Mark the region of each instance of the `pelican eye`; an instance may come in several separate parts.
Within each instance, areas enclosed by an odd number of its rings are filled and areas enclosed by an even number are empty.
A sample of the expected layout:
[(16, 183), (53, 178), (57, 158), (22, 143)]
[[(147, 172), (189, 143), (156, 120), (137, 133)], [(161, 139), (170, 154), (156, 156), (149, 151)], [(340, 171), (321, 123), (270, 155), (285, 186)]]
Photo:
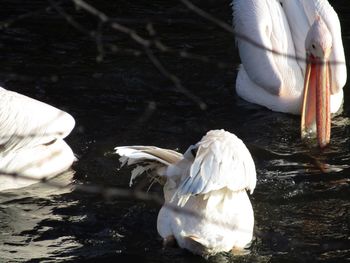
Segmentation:
[(316, 48), (315, 44), (312, 44), (312, 48), (315, 49), (316, 49)]
[(57, 139), (53, 139), (53, 140), (43, 144), (44, 146), (48, 146), (51, 145), (56, 142)]

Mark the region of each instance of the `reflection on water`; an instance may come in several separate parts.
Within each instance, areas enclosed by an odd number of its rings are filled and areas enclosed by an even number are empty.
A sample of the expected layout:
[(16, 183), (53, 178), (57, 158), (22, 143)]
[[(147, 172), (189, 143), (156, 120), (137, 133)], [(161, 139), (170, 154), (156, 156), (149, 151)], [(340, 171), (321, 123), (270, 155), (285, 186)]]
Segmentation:
[[(299, 139), (300, 117), (272, 112), (239, 99), (234, 92), (234, 82), (238, 60), (232, 37), (188, 10), (177, 1), (136, 1), (121, 1), (112, 4), (108, 1), (100, 1), (98, 7), (144, 36), (150, 36), (145, 24), (151, 21), (159, 39), (169, 46), (208, 56), (211, 60), (225, 63), (229, 67), (220, 67), (215, 63), (181, 57), (176, 53), (157, 53), (169, 71), (177, 76), (185, 87), (207, 104), (207, 110), (203, 111), (154, 68), (140, 46), (127, 36), (103, 27), (104, 61), (98, 62), (99, 47), (91, 37), (75, 29), (53, 10), (35, 13), (2, 29), (0, 36), (0, 83), (6, 88), (18, 91), (62, 108), (75, 117), (77, 126), (67, 140), (80, 160), (73, 166), (75, 173), (63, 179), (66, 183), (71, 176), (76, 184), (128, 187), (130, 170), (118, 171), (118, 157), (111, 153), (116, 145), (145, 144), (184, 151), (188, 145), (198, 141), (209, 129), (223, 128), (235, 133), (245, 141), (255, 160), (258, 174), (257, 188), (251, 197), (256, 219), (255, 238), (248, 255), (235, 257), (225, 254), (210, 258), (208, 262), (309, 262), (313, 261), (340, 262), (350, 258), (349, 224), (350, 220), (349, 185), (350, 160), (349, 139), (349, 93), (345, 86), (345, 102), (343, 112), (332, 120), (332, 145), (321, 154), (305, 147)], [(163, 250), (156, 229), (156, 218), (160, 206), (145, 202), (122, 199), (108, 199), (104, 196), (36, 185), (23, 189), (0, 193), (0, 261), (33, 262), (81, 260), (92, 262), (98, 260), (157, 262), (203, 262), (204, 260), (176, 248)], [(21, 14), (45, 9), (47, 2), (35, 1), (25, 4), (17, 0), (3, 0), (0, 18), (9, 21)], [(201, 1), (204, 8), (230, 24), (231, 12), (227, 1)], [(345, 52), (350, 50), (349, 33), (345, 25), (350, 25), (349, 10), (342, 2), (334, 0), (334, 5), (343, 24)], [(68, 0), (61, 5), (89, 30), (97, 30), (96, 20), (75, 9)], [(112, 43), (123, 51), (113, 52), (107, 47)], [(135, 55), (134, 51), (140, 51), (142, 55)]]
[[(70, 187), (59, 189), (50, 187), (44, 184), (39, 183), (21, 189), (19, 194), (18, 190), (10, 190), (1, 192), (0, 197), (0, 220), (1, 224), (0, 229), (0, 242), (1, 250), (0, 255), (1, 259), (7, 262), (12, 260), (19, 261), (27, 260), (31, 258), (45, 258), (62, 253), (62, 250), (67, 251), (80, 246), (71, 236), (65, 234), (54, 240), (46, 240), (39, 237), (53, 227), (44, 225), (46, 220), (52, 220), (61, 221), (65, 219), (62, 216), (53, 214), (54, 209), (65, 207), (69, 205), (68, 203), (62, 204), (56, 199), (61, 195), (71, 192)], [(63, 185), (69, 185), (73, 179), (74, 171), (67, 171), (51, 181), (55, 183)]]

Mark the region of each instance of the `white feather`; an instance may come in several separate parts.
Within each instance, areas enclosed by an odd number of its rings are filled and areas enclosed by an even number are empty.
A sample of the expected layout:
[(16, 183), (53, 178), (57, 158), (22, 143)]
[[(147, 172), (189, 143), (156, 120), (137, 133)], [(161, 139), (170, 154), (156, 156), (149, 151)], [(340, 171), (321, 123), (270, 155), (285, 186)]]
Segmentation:
[(36, 181), (32, 181), (10, 178), (5, 176), (1, 176), (1, 172), (21, 175), (21, 174), (39, 179), (44, 177), (48, 178), (56, 175), (68, 169), (76, 159), (71, 149), (63, 140), (71, 131), (75, 124), (73, 117), (67, 113), (49, 105), (20, 94), (4, 89), (0, 87), (0, 190), (11, 189), (26, 186)]
[[(211, 130), (197, 144), (191, 145), (183, 155), (170, 150), (158, 148), (153, 146), (132, 146), (116, 147), (116, 153), (121, 154), (120, 162), (137, 165), (131, 176), (131, 181), (143, 171), (154, 176), (163, 176), (166, 180), (164, 187), (164, 196), (166, 204), (162, 208), (159, 214), (157, 227), (161, 236), (165, 239), (170, 235), (174, 236), (181, 247), (187, 248), (194, 253), (202, 254), (226, 251), (234, 247), (242, 248), (251, 241), (253, 228), (254, 217), (251, 205), (244, 189), (254, 190), (256, 183), (256, 175), (254, 162), (248, 150), (242, 141), (232, 134), (223, 130)], [(200, 217), (194, 217), (180, 211), (176, 212), (167, 208), (168, 203), (196, 212)], [(221, 221), (232, 224), (232, 229), (215, 225), (213, 221)], [(239, 206), (239, 210), (234, 209)]]
[[(271, 53), (271, 50), (294, 57), (305, 59), (305, 39), (311, 25), (314, 21), (316, 14), (320, 15), (327, 25), (333, 39), (333, 46), (330, 59), (341, 63), (331, 66), (332, 78), (331, 112), (336, 113), (342, 105), (343, 97), (343, 90), (347, 77), (344, 50), (341, 37), (341, 30), (339, 18), (334, 10), (327, 0), (258, 0), (233, 0), (233, 22), (236, 31), (250, 38), (261, 47), (256, 47), (245, 40), (237, 37), (237, 42), (242, 65), (239, 69), (236, 81), (236, 90), (238, 95), (247, 101), (261, 105), (275, 111), (297, 114), (301, 113), (305, 67), (305, 63), (292, 58)], [(270, 50), (265, 50), (262, 46)]]

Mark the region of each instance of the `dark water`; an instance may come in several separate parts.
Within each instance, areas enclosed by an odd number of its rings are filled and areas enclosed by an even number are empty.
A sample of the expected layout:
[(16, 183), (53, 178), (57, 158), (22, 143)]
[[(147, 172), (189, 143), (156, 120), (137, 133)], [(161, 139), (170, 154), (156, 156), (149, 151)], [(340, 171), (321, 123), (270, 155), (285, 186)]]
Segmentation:
[[(257, 188), (251, 198), (255, 213), (256, 235), (248, 255), (235, 257), (224, 254), (210, 258), (209, 262), (350, 262), (350, 193), (349, 106), (350, 94), (346, 86), (343, 112), (332, 120), (332, 146), (323, 153), (315, 153), (307, 149), (299, 140), (299, 117), (277, 113), (249, 104), (238, 98), (234, 91), (234, 82), (239, 61), (234, 45), (233, 36), (190, 11), (178, 1), (98, 1), (95, 6), (119, 23), (134, 30), (143, 38), (158, 40), (172, 50), (167, 52), (153, 46), (148, 50), (129, 35), (112, 30), (109, 24), (100, 24), (100, 20), (73, 6), (70, 1), (60, 2), (61, 15), (46, 1), (1, 0), (0, 13), (0, 85), (54, 105), (71, 113), (76, 120), (76, 127), (67, 140), (79, 159), (71, 171), (58, 178), (59, 182), (73, 181), (78, 184), (128, 188), (129, 169), (119, 170), (118, 156), (111, 154), (115, 146), (136, 144), (151, 145), (183, 151), (191, 144), (196, 142), (210, 129), (223, 128), (236, 134), (246, 143), (255, 160), (258, 174)], [(100, 195), (53, 188), (41, 185), (34, 185), (24, 189), (0, 193), (0, 262), (63, 262), (78, 261), (91, 262), (139, 260), (143, 262), (204, 262), (205, 260), (178, 249), (163, 250), (156, 229), (156, 219), (159, 205), (122, 198), (106, 198)], [(346, 56), (350, 49), (350, 6), (343, 1), (331, 1), (340, 17)], [(228, 1), (197, 1), (203, 9), (231, 24), (231, 10)], [(156, 56), (168, 72), (176, 76), (191, 95), (185, 93), (155, 67), (146, 52)], [(181, 50), (202, 56), (198, 58), (184, 57)], [(78, 28), (71, 26), (63, 16), (73, 18)], [(205, 103), (207, 108), (202, 110), (198, 103)], [(99, 34), (91, 36), (92, 30)]]

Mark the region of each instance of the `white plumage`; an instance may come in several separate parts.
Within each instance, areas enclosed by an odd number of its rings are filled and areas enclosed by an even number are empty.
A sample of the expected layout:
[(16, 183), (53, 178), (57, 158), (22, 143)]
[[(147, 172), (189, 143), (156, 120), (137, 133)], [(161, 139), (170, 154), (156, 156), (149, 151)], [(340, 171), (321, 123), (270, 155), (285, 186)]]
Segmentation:
[(39, 180), (44, 177), (48, 178), (56, 175), (68, 169), (72, 164), (75, 159), (73, 152), (63, 139), (70, 133), (75, 124), (73, 117), (67, 113), (47, 104), (17, 93), (5, 89), (0, 87), (0, 190), (19, 188), (35, 183), (35, 181), (22, 179), (21, 177), (13, 178), (3, 175), (6, 174), (15, 174), (29, 176)]
[[(327, 0), (233, 0), (233, 20), (235, 29), (238, 33), (248, 36), (258, 44), (280, 53), (306, 59), (305, 41), (308, 33), (317, 16), (321, 17), (331, 34), (333, 44), (330, 56), (330, 61), (336, 61), (340, 64), (331, 65), (331, 86), (330, 111), (335, 114), (340, 108), (343, 101), (343, 87), (346, 83), (347, 75), (344, 52), (341, 35), (341, 29), (338, 16)], [(297, 61), (291, 58), (274, 54), (267, 50), (259, 48), (237, 37), (237, 43), (242, 64), (239, 70), (236, 82), (236, 90), (238, 95), (246, 100), (266, 107), (275, 111), (297, 114), (301, 114), (301, 108), (303, 96), (303, 89), (306, 66), (304, 61)]]
[[(253, 192), (256, 184), (256, 174), (254, 162), (248, 150), (242, 141), (233, 134), (223, 130), (211, 130), (197, 144), (191, 145), (183, 155), (174, 151), (150, 146), (131, 146), (115, 147), (116, 153), (121, 156), (120, 160), (122, 164), (137, 164), (133, 171), (131, 181), (143, 172), (166, 179), (163, 187), (165, 202), (158, 215), (157, 229), (165, 243), (175, 239), (179, 246), (197, 254), (204, 256), (234, 249), (242, 250), (250, 242), (253, 235), (254, 217), (253, 210), (249, 199), (246, 190)], [(174, 209), (168, 204), (182, 207), (187, 211), (193, 211), (197, 217)]]

